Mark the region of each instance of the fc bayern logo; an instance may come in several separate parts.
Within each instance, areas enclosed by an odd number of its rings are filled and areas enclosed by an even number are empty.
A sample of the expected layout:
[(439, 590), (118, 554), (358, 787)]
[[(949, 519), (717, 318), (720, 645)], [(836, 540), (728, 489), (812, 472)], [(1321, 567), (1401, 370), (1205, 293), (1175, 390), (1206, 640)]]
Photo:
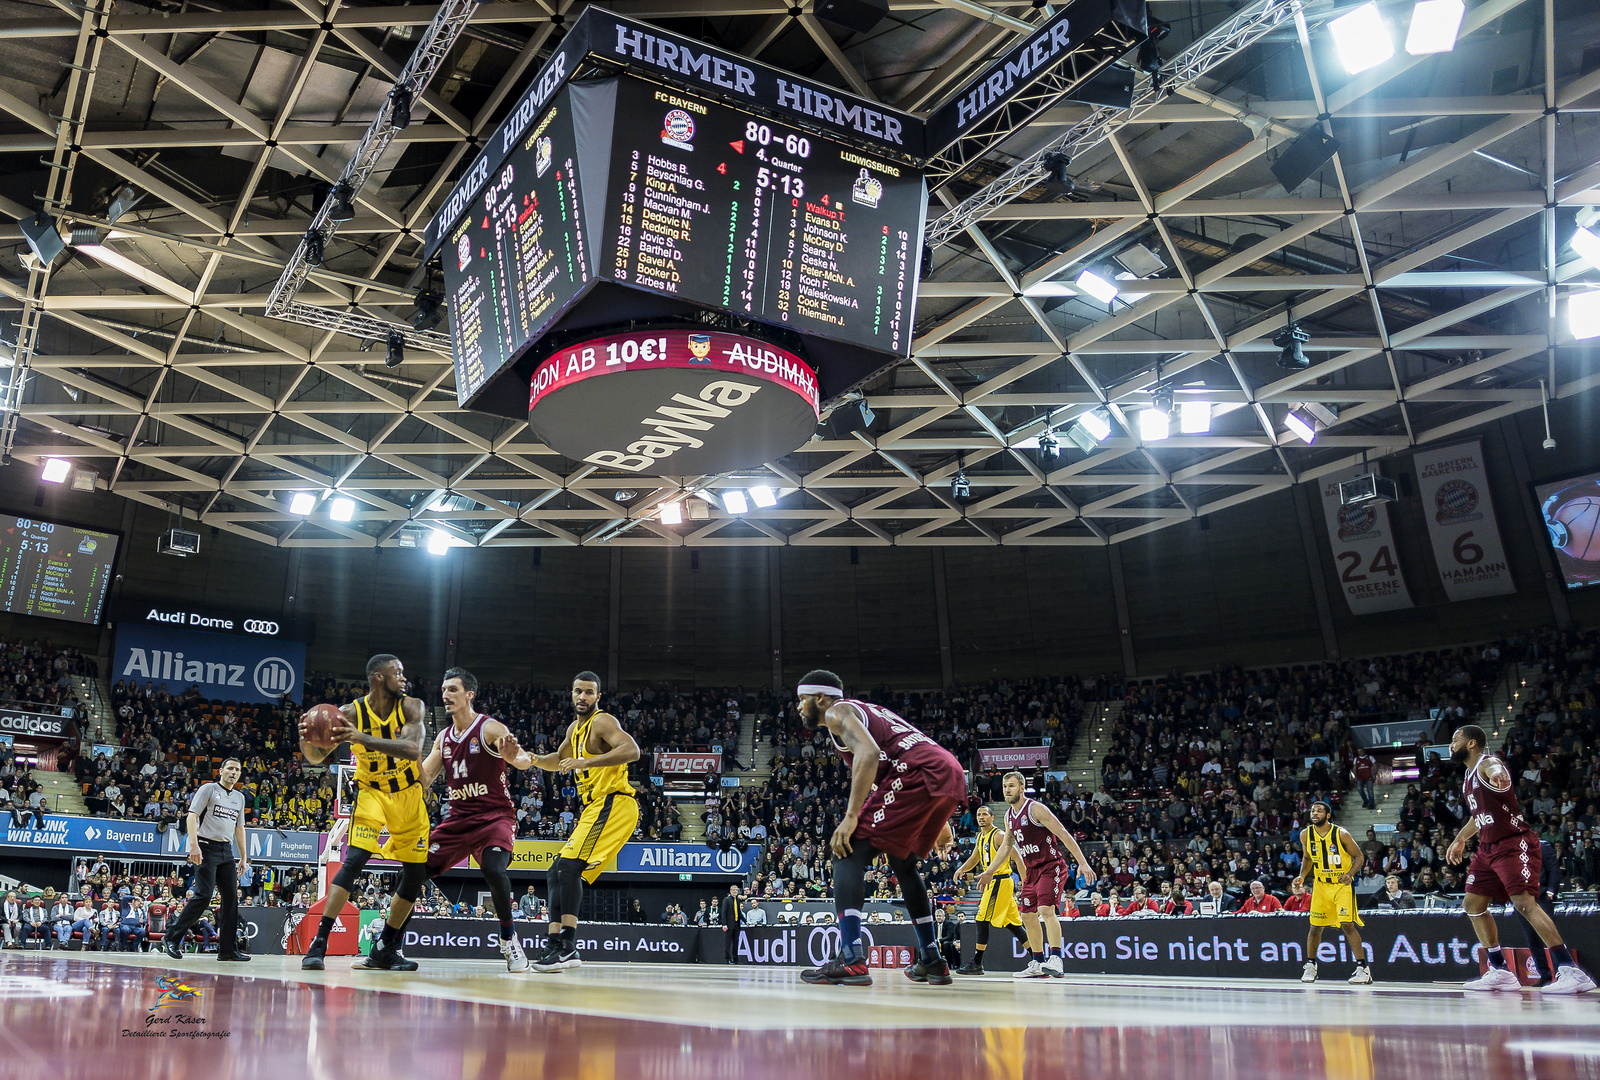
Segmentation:
[(1437, 519), (1442, 522), (1448, 519), (1462, 517), (1473, 512), (1479, 500), (1478, 494), (1474, 485), (1462, 478), (1445, 482), (1436, 492)]
[(1377, 525), (1377, 517), (1373, 510), (1365, 505), (1341, 507), (1339, 514), (1339, 525), (1338, 534), (1341, 539), (1348, 539), (1368, 533)]
[(692, 149), (691, 141), (696, 129), (693, 117), (687, 112), (681, 109), (673, 109), (666, 114), (663, 125), (662, 140), (666, 144), (685, 149)]

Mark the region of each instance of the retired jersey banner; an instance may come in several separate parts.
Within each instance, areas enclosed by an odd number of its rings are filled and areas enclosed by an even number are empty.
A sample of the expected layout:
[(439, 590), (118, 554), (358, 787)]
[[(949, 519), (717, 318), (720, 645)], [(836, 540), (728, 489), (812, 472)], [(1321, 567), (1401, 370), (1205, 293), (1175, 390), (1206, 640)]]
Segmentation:
[(1341, 507), (1340, 484), (1372, 470), (1363, 466), (1322, 477), (1320, 483), (1330, 542), (1342, 590), (1351, 613), (1359, 615), (1413, 607), (1395, 552), (1387, 504), (1380, 499)]
[(1451, 602), (1515, 592), (1492, 501), (1480, 441), (1475, 440), (1464, 444), (1418, 452), (1414, 456), (1420, 497), (1442, 585)]

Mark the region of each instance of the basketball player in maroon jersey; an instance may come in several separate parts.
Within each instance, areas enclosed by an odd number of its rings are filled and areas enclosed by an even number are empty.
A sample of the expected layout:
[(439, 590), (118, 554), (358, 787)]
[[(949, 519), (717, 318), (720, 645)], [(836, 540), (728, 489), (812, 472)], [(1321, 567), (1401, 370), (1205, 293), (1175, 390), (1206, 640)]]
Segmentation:
[(872, 985), (859, 941), (866, 869), (881, 852), (898, 880), (919, 944), (919, 959), (905, 971), (911, 981), (942, 985), (953, 983), (947, 963), (937, 950), (932, 906), (917, 864), (936, 848), (946, 854), (955, 844), (949, 816), (966, 797), (965, 775), (958, 761), (932, 739), (892, 711), (874, 704), (845, 698), (841, 679), (829, 671), (813, 670), (798, 685), (800, 714), (808, 727), (828, 730), (835, 749), (851, 767), (851, 786), (847, 808), (829, 843), (835, 855), (834, 884), (841, 944), (840, 954), (819, 968), (805, 970), (800, 977), (808, 983)]
[(1475, 835), (1479, 841), (1466, 877), (1465, 909), (1490, 965), (1485, 974), (1464, 984), (1467, 990), (1520, 992), (1521, 982), (1509, 968), (1499, 943), (1497, 925), (1488, 910), (1490, 903), (1510, 903), (1539, 934), (1558, 970), (1553, 982), (1541, 990), (1546, 994), (1573, 995), (1596, 989), (1596, 983), (1574, 961), (1551, 917), (1538, 905), (1542, 863), (1539, 837), (1524, 820), (1514, 790), (1513, 777), (1502, 761), (1486, 752), (1487, 736), (1481, 727), (1467, 724), (1454, 731), (1450, 745), (1453, 759), (1467, 767), (1462, 793), (1469, 817), (1446, 852), (1446, 860), (1454, 865), (1466, 859), (1466, 842)]
[(511, 884), (507, 871), (515, 849), (515, 813), (506, 772), (507, 765), (526, 771), (534, 765), (533, 756), (524, 751), (504, 724), (475, 710), (473, 702), (479, 681), (470, 672), (458, 667), (445, 671), (441, 695), (453, 723), (439, 733), (421, 767), (423, 785), (427, 789), (442, 772), (445, 776), (448, 801), (443, 821), (431, 831), (427, 865), (429, 878), (436, 877), (470, 854), (478, 860), (500, 924), (500, 950), (511, 972), (527, 971), (529, 964), (513, 928)]
[[(1071, 852), (1086, 883), (1092, 885), (1097, 878), (1076, 841), (1047, 806), (1026, 796), (1024, 775), (1013, 770), (1003, 776), (1003, 795), (1008, 805), (1004, 838), (993, 863), (980, 876), (979, 885), (982, 889), (1002, 867), (1007, 866), (1013, 852), (1022, 858), (1025, 877), (1017, 904), (1027, 933), (1031, 957), (1026, 967), (1015, 974), (1016, 978), (1065, 977), (1061, 955), (1062, 935), (1057, 912), (1065, 908), (1069, 891), (1076, 887), (1061, 849)], [(1041, 918), (1045, 919), (1041, 939)]]

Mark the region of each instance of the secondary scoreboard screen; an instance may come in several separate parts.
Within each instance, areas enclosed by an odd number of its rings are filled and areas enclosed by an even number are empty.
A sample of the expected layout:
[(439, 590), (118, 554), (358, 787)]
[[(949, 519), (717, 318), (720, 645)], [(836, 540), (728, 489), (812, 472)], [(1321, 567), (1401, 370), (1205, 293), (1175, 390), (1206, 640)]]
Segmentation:
[(590, 253), (586, 249), (576, 167), (577, 152), (569, 91), (562, 91), (484, 184), (470, 211), (447, 235), (442, 250), (455, 350), (458, 400), (465, 401), (562, 311), (576, 297), (592, 273)]
[(617, 281), (809, 333), (901, 355), (909, 351), (925, 193), (921, 175), (912, 168), (781, 123), (632, 77), (623, 77), (618, 90), (599, 274)]
[(112, 572), (118, 540), (115, 534), (85, 530), (29, 518), (0, 518), (0, 608), (13, 613), (41, 616), (89, 624), (98, 622)]

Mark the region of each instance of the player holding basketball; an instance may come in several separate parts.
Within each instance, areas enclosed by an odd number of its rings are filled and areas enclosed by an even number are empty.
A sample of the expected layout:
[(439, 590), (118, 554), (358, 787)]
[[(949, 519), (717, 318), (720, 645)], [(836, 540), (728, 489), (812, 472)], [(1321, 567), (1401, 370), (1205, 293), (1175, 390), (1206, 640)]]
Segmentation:
[(584, 671), (575, 676), (570, 688), (575, 717), (568, 727), (560, 747), (553, 753), (534, 756), (534, 761), (544, 771), (577, 772), (577, 788), (584, 807), (569, 838), (548, 872), (550, 924), (546, 948), (530, 960), (533, 971), (550, 972), (581, 966), (576, 945), (577, 916), (584, 882), (593, 884), (605, 866), (631, 837), (641, 814), (628, 774), (628, 765), (640, 757), (639, 746), (610, 713), (598, 710), (600, 683), (596, 673)]
[(1062, 852), (1063, 847), (1072, 854), (1086, 883), (1092, 885), (1097, 877), (1074, 838), (1045, 805), (1025, 796), (1025, 777), (1014, 770), (1003, 777), (1002, 793), (1008, 805), (1004, 838), (997, 855), (979, 878), (980, 886), (987, 886), (1001, 867), (1007, 867), (1014, 854), (1022, 859), (1024, 877), (1019, 906), (1031, 955), (1028, 965), (1013, 976), (1017, 978), (1065, 977), (1061, 955), (1062, 935), (1057, 912), (1066, 906), (1074, 881)]
[(1487, 753), (1487, 737), (1481, 726), (1465, 725), (1453, 732), (1450, 747), (1453, 759), (1467, 767), (1462, 794), (1470, 815), (1445, 854), (1448, 862), (1455, 864), (1465, 860), (1467, 841), (1476, 835), (1479, 841), (1465, 880), (1465, 908), (1480, 943), (1486, 951), (1489, 967), (1485, 974), (1464, 984), (1466, 990), (1520, 992), (1522, 983), (1508, 967), (1499, 943), (1497, 927), (1488, 904), (1510, 902), (1540, 936), (1557, 968), (1555, 980), (1541, 991), (1546, 994), (1573, 995), (1596, 989), (1596, 984), (1574, 961), (1551, 917), (1537, 904), (1542, 865), (1539, 837), (1524, 820), (1514, 791), (1512, 774), (1498, 758)]
[(470, 854), (478, 860), (500, 925), (500, 951), (512, 972), (527, 971), (529, 964), (514, 930), (509, 866), (515, 849), (515, 812), (506, 771), (508, 765), (524, 772), (535, 765), (534, 756), (524, 751), (504, 723), (476, 711), (473, 704), (479, 681), (463, 668), (455, 667), (444, 672), (441, 695), (453, 723), (439, 733), (427, 758), (421, 764), (422, 781), (425, 791), (442, 772), (446, 778), (447, 807), (442, 822), (432, 830), (427, 861), (429, 877), (436, 877)]
[(1369, 984), (1373, 981), (1357, 927), (1363, 925), (1357, 909), (1353, 883), (1366, 858), (1347, 830), (1331, 823), (1331, 805), (1318, 798), (1309, 808), (1311, 823), (1301, 834), (1303, 853), (1301, 869), (1295, 881), (1302, 883), (1308, 874), (1314, 872), (1314, 884), (1309, 912), (1310, 924), (1302, 982), (1315, 983), (1318, 974), (1317, 955), (1324, 927), (1339, 926), (1357, 966), (1348, 983), (1359, 985)]
[[(977, 937), (974, 954), (971, 960), (954, 971), (956, 975), (979, 976), (984, 975), (983, 960), (992, 927), (1009, 929), (1019, 942), (1028, 943), (1017, 906), (1011, 869), (1008, 865), (982, 891), (976, 915), (978, 922)], [(995, 859), (1002, 834), (995, 825), (992, 812), (987, 804), (978, 806), (976, 813), (979, 834), (973, 852), (954, 874), (958, 882), (969, 872), (978, 868), (987, 868)], [(1020, 860), (1013, 858), (1012, 862), (1021, 867)]]
[[(377, 654), (368, 661), (369, 695), (341, 707), (342, 722), (331, 731), (336, 744), (349, 742), (357, 761), (357, 802), (350, 825), (349, 847), (342, 867), (328, 891), (325, 909), (317, 933), (302, 960), (302, 970), (323, 970), (330, 933), (361, 871), (373, 854), (397, 861), (403, 865), (380, 941), (356, 969), (414, 971), (418, 966), (400, 953), (401, 930), (427, 878), (429, 823), (419, 765), (425, 740), (424, 705), (419, 698), (407, 696), (403, 664), (392, 654)], [(319, 764), (334, 752), (306, 742), (307, 726), (303, 717), (300, 724), (301, 750), (309, 764)], [(379, 836), (387, 829), (389, 840), (380, 844)]]
[(964, 772), (954, 756), (895, 713), (881, 706), (845, 697), (840, 677), (826, 670), (812, 670), (797, 687), (801, 717), (810, 729), (827, 729), (835, 749), (851, 768), (851, 787), (846, 810), (829, 843), (835, 855), (834, 882), (841, 948), (838, 955), (820, 967), (801, 972), (806, 983), (868, 985), (872, 982), (860, 944), (861, 907), (865, 899), (865, 871), (881, 852), (896, 876), (920, 946), (918, 960), (905, 970), (912, 981), (943, 985), (953, 982), (946, 962), (938, 953), (932, 906), (916, 863), (937, 848), (946, 852), (955, 842), (948, 817), (966, 796)]

